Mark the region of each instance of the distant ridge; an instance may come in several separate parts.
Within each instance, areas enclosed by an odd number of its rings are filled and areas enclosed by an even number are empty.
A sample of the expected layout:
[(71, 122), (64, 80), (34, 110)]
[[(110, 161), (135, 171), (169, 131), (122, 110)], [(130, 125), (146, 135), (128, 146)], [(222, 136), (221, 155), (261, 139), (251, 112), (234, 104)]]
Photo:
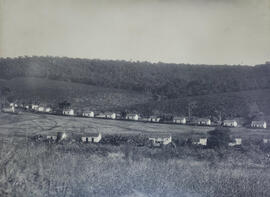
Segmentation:
[[(53, 80), (48, 87), (42, 82), (43, 86), (36, 86), (42, 89), (44, 97), (56, 81), (67, 83), (73, 83), (77, 90), (81, 85), (90, 85), (89, 89), (104, 88), (104, 96), (94, 98), (100, 102), (88, 101), (91, 103), (98, 103), (102, 108), (102, 100), (110, 98), (111, 92), (116, 90), (120, 90), (121, 97), (120, 102), (126, 97), (125, 104), (125, 108), (129, 108), (127, 105), (130, 97), (125, 95), (133, 94), (144, 95), (145, 99), (141, 100), (142, 96), (134, 97), (136, 99), (130, 104), (130, 109), (142, 111), (144, 113), (150, 113), (156, 109), (158, 114), (172, 108), (171, 112), (180, 115), (186, 113), (186, 108), (187, 102), (195, 99), (202, 107), (198, 109), (199, 113), (206, 115), (218, 110), (217, 106), (225, 112), (225, 108), (234, 107), (234, 111), (224, 113), (229, 116), (238, 115), (247, 115), (249, 103), (256, 103), (260, 111), (268, 114), (270, 99), (269, 93), (270, 85), (270, 64), (264, 64), (253, 66), (243, 66), (237, 65), (233, 66), (223, 65), (198, 65), (142, 62), (134, 62), (115, 60), (106, 60), (59, 57), (41, 57), (35, 56), (31, 57), (5, 58), (0, 58), (0, 84), (4, 80), (6, 86), (15, 88), (16, 80), (25, 78), (28, 84), (36, 84), (36, 79), (49, 80)], [(70, 99), (72, 96), (78, 100), (83, 99), (87, 95), (88, 99), (93, 99), (90, 94), (84, 94), (88, 87), (84, 86), (81, 91), (68, 94)], [(28, 95), (35, 95), (33, 91), (42, 92), (41, 89), (30, 89), (26, 87), (25, 92), (30, 91)], [(114, 101), (110, 108), (115, 109), (122, 104)], [(57, 88), (64, 93), (66, 90), (57, 83)], [(13, 92), (13, 96), (16, 97), (16, 92)], [(107, 108), (111, 105), (108, 103)]]

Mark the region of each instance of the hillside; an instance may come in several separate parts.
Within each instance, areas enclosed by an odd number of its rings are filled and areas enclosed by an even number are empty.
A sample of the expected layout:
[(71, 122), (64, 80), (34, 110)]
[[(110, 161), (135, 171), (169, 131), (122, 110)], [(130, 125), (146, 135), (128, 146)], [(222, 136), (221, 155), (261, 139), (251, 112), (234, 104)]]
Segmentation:
[(119, 110), (126, 107), (130, 105), (139, 104), (147, 102), (152, 98), (150, 94), (143, 94), (136, 92), (132, 91), (109, 88), (98, 87), (90, 85), (76, 83), (45, 79), (39, 78), (16, 78), (9, 80), (1, 80), (0, 88), (7, 87), (11, 90), (9, 95), (9, 99), (13, 101), (29, 103), (33, 102), (56, 105), (61, 102), (66, 101), (70, 102), (74, 108), (97, 110)]
[(8, 96), (12, 100), (19, 100), (23, 102), (35, 101), (56, 104), (65, 100), (71, 102), (73, 107), (82, 108), (89, 108), (99, 110), (136, 111), (146, 115), (155, 114), (188, 115), (188, 103), (195, 103), (192, 114), (196, 116), (207, 116), (217, 119), (220, 115), (224, 118), (234, 117), (257, 118), (258, 114), (265, 116), (270, 115), (270, 64), (253, 66), (203, 65), (171, 64), (142, 62), (113, 61), (107, 60), (96, 60), (53, 57), (21, 57), (17, 58), (0, 58), (0, 87), (12, 89)]
[(270, 65), (261, 65), (253, 67), (249, 66), (204, 65), (170, 64), (161, 63), (137, 62), (98, 60), (80, 59), (53, 57), (21, 57), (13, 59), (7, 58), (0, 59), (0, 79), (10, 79), (18, 77), (33, 77), (75, 82), (103, 87), (131, 90), (142, 92), (151, 92), (152, 94), (164, 96), (168, 98), (176, 98), (184, 96), (206, 95), (213, 93), (219, 93), (235, 91), (270, 88)]

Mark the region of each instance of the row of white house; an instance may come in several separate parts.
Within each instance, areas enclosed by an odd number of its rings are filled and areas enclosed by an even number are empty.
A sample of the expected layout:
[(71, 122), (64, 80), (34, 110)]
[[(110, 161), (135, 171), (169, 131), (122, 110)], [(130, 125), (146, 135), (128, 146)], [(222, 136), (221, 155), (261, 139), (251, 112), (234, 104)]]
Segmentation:
[[(161, 147), (159, 146), (165, 145), (165, 146), (171, 143), (172, 143), (172, 137), (170, 134), (164, 133), (151, 133), (153, 134), (148, 134), (148, 139), (152, 146), (157, 147)], [(100, 133), (88, 133), (81, 137), (80, 136), (80, 141), (84, 143), (98, 143), (100, 142), (102, 138), (102, 134)], [(46, 139), (52, 141), (60, 141), (64, 140), (68, 138), (68, 135), (64, 132), (59, 132), (55, 135), (50, 135), (46, 136)], [(207, 146), (208, 140), (207, 138), (198, 138), (200, 139), (193, 140), (192, 144), (194, 145)], [(228, 146), (238, 146), (242, 145), (242, 138), (234, 138), (234, 140), (233, 141), (228, 143)], [(265, 139), (265, 138), (262, 140), (263, 144), (270, 144), (270, 139)]]
[[(122, 119), (121, 115), (113, 112), (96, 113), (93, 111), (83, 111), (82, 116), (85, 117), (94, 118), (115, 119)], [(132, 120), (136, 121), (140, 120), (149, 122), (158, 123), (161, 121), (161, 118), (157, 116), (151, 116), (148, 118), (141, 118), (139, 114), (134, 113), (130, 113), (125, 116), (124, 119), (128, 120)], [(31, 105), (25, 105), (24, 108), (26, 109), (30, 109), (37, 112), (44, 113), (52, 113), (53, 111), (52, 107), (47, 107), (43, 105), (33, 104)], [(205, 126), (211, 126), (212, 124), (211, 120), (207, 118), (198, 118), (195, 122), (195, 124)], [(267, 125), (266, 121), (252, 121), (250, 126), (253, 128), (262, 128), (266, 129)], [(175, 124), (187, 124), (187, 118), (182, 116), (174, 116), (172, 122)], [(235, 120), (224, 120), (222, 124), (223, 126), (228, 127), (237, 127), (238, 125), (237, 121)], [(8, 112), (13, 113), (15, 112), (15, 108), (19, 105), (15, 103), (10, 103), (10, 105), (11, 106), (2, 108), (3, 113), (4, 112)], [(70, 109), (64, 109), (62, 112), (63, 115), (70, 116), (75, 116), (76, 114), (74, 109), (68, 108)]]

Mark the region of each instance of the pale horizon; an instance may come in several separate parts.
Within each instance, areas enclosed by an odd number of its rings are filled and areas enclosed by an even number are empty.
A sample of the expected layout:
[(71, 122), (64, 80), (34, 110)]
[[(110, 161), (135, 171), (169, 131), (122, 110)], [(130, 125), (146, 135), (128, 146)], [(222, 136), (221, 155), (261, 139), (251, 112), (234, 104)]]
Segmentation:
[(45, 1), (37, 0), (26, 0), (10, 1), (0, 0), (0, 57), (39, 56), (51, 56), (108, 60), (143, 61), (154, 63), (160, 62), (182, 64), (239, 65), (253, 65), (262, 64), (270, 60), (270, 0), (263, 0), (259, 1), (253, 0), (199, 0), (170, 0), (166, 1), (158, 0), (116, 0), (112, 3), (108, 0), (64, 0), (49, 0)]

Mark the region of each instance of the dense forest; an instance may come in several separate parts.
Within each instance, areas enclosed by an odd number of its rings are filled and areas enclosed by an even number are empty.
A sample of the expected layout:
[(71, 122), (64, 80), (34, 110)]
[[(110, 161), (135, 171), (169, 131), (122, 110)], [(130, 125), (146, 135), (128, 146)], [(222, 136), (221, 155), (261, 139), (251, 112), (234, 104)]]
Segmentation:
[(96, 86), (137, 91), (151, 93), (158, 96), (164, 96), (171, 99), (185, 96), (208, 95), (206, 94), (231, 92), (245, 90), (263, 89), (270, 88), (270, 65), (245, 66), (209, 65), (168, 64), (166, 63), (133, 62), (123, 61), (101, 60), (94, 60), (74, 58), (58, 57), (33, 57), (4, 58), (0, 59), (0, 78), (5, 79), (10, 79), (18, 77), (34, 77), (82, 83)]

